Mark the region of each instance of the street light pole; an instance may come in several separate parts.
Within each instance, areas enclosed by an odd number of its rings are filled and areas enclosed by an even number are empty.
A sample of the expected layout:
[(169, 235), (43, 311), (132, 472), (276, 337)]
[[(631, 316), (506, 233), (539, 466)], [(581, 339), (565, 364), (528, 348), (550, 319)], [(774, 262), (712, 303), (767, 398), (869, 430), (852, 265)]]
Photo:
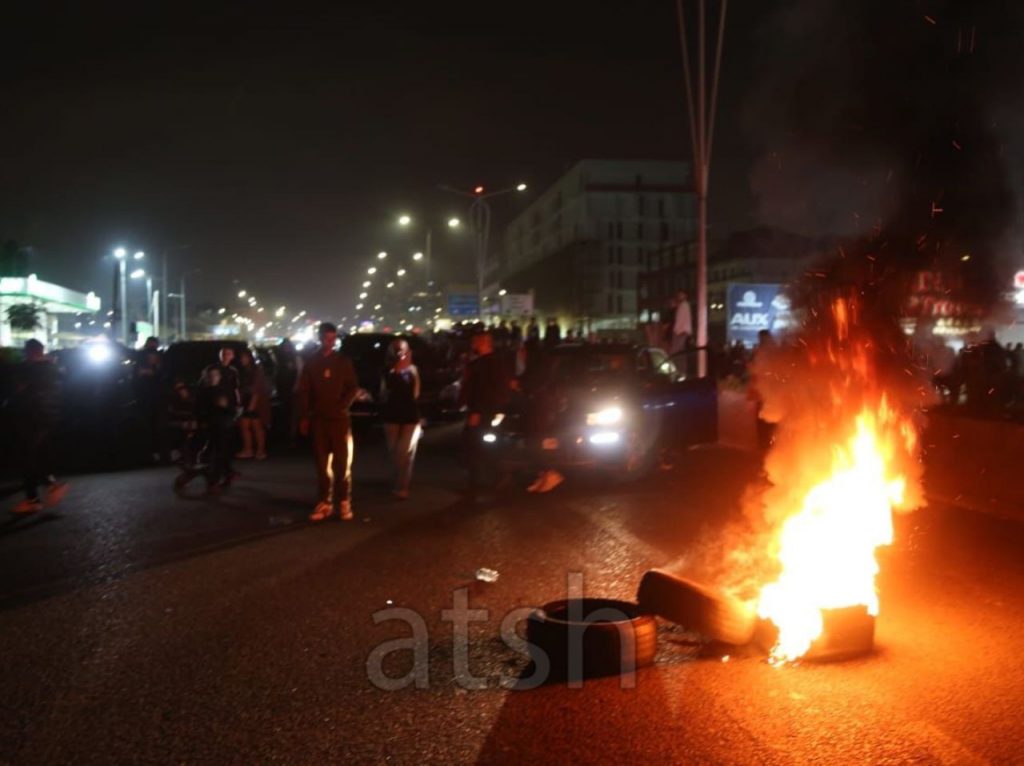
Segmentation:
[(425, 254), (426, 262), (425, 266), (427, 287), (429, 291), (431, 283), (432, 253), (432, 227), (428, 226), (426, 231)]
[(127, 280), (126, 255), (123, 249), (119, 249), (115, 253), (119, 263), (119, 307), (122, 342), (124, 346), (128, 345), (127, 291)]
[(683, 0), (676, 0), (679, 36), (683, 61), (687, 101), (690, 125), (694, 188), (697, 201), (697, 265), (696, 282), (697, 304), (697, 340), (699, 376), (704, 378), (707, 373), (708, 316), (707, 279), (707, 195), (712, 143), (727, 5), (727, 0), (721, 0), (716, 46), (711, 85), (710, 109), (707, 104), (707, 89), (705, 39), (705, 0), (698, 0), (698, 40), (697, 105), (695, 110), (690, 58)]
[(474, 233), (476, 248), (476, 265), (478, 310), (481, 318), (483, 318), (484, 283), (491, 217), (491, 209), (483, 195), (476, 197), (470, 207), (470, 218)]
[(181, 340), (187, 340), (186, 288), (186, 275), (182, 275), (180, 279), (180, 336)]
[(474, 235), (476, 254), (476, 276), (479, 318), (483, 319), (484, 278), (485, 272), (491, 220), (491, 210), (488, 202), (489, 198), (513, 192), (526, 192), (527, 185), (520, 182), (517, 186), (486, 193), (483, 186), (478, 186), (471, 192), (443, 185), (439, 188), (473, 199), (469, 212)]

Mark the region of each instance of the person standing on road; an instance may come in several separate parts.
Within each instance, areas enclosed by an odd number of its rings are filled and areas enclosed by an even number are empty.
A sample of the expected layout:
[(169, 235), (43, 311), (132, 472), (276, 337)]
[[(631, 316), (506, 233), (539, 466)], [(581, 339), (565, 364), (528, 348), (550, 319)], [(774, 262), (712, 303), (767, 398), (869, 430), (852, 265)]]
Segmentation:
[(219, 362), (205, 369), (203, 379), (206, 386), (211, 389), (208, 393), (213, 406), (209, 407), (207, 423), (210, 456), (209, 491), (214, 494), (229, 485), (236, 475), (232, 462), (234, 450), (233, 435), (240, 404), (239, 379), (237, 371), (233, 364), (235, 353), (232, 347), (222, 347), (219, 353)]
[(242, 450), (236, 454), (236, 458), (263, 460), (267, 457), (266, 448), (266, 430), (269, 425), (271, 414), (269, 385), (262, 370), (255, 362), (252, 352), (245, 348), (239, 355), (239, 381), (242, 413), (238, 421), (242, 444)]
[(294, 446), (296, 429), (295, 406), (295, 391), (301, 366), (299, 357), (294, 345), (290, 339), (284, 338), (275, 351), (276, 367), (276, 376), (275, 385), (280, 406), (279, 411), (279, 426), (285, 437), (285, 443), (290, 446)]
[(137, 403), (146, 431), (147, 445), (153, 462), (158, 463), (165, 459), (166, 453), (165, 439), (166, 417), (165, 382), (163, 372), (163, 362), (159, 347), (159, 339), (151, 335), (146, 340), (143, 348), (139, 352), (135, 368), (135, 390)]
[(691, 306), (685, 291), (679, 291), (676, 296), (673, 320), (670, 353), (671, 357), (683, 353), (687, 348), (693, 331)]
[(461, 403), (467, 410), (467, 418), (463, 433), (463, 454), (469, 476), (469, 497), (475, 499), (481, 486), (483, 475), (490, 465), (482, 440), (483, 432), (490, 424), (495, 414), (502, 411), (510, 396), (510, 375), (504, 360), (494, 352), (493, 339), (489, 333), (484, 332), (473, 336), (472, 341), (473, 358), (466, 367), (461, 390)]
[(337, 331), (335, 325), (325, 322), (319, 326), (320, 349), (303, 368), (297, 388), (300, 435), (311, 435), (317, 468), (319, 500), (309, 520), (322, 521), (333, 515), (337, 503), (339, 507), (341, 520), (353, 519), (350, 496), (351, 484), (350, 478), (352, 451), (349, 408), (359, 392), (358, 382), (351, 360), (336, 351)]
[(58, 370), (45, 356), (43, 343), (31, 338), (24, 344), (25, 360), (18, 368), (11, 406), (18, 447), (23, 461), (23, 470), (25, 499), (13, 508), (13, 513), (30, 514), (43, 510), (44, 505), (38, 494), (39, 485), (46, 485), (46, 505), (54, 505), (62, 499), (67, 489), (66, 483), (58, 482), (53, 475), (51, 440), (58, 421)]
[(545, 331), (543, 340), (545, 348), (550, 349), (556, 347), (561, 341), (561, 329), (556, 318), (549, 318), (546, 323)]
[(381, 415), (384, 425), (389, 453), (396, 476), (394, 494), (401, 499), (408, 499), (410, 483), (420, 431), (420, 416), (417, 404), (421, 386), (419, 373), (413, 361), (408, 341), (399, 338), (394, 340), (389, 349), (389, 364), (382, 383), (382, 402)]

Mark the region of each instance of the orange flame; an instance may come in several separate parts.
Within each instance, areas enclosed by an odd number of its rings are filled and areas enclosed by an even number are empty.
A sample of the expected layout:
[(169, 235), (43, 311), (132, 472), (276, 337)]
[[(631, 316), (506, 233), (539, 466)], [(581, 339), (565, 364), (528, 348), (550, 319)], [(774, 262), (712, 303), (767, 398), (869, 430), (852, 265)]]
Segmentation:
[(780, 421), (779, 440), (765, 463), (773, 486), (765, 496), (767, 517), (776, 530), (767, 549), (777, 576), (762, 587), (756, 600), (758, 616), (772, 621), (780, 633), (770, 659), (780, 663), (796, 660), (808, 652), (823, 630), (822, 610), (864, 605), (873, 616), (878, 614), (879, 602), (874, 581), (878, 572), (877, 550), (893, 541), (893, 510), (909, 510), (921, 504), (916, 432), (911, 417), (891, 402), (907, 405), (910, 400), (894, 384), (889, 395), (874, 362), (876, 347), (868, 334), (858, 331), (856, 305), (841, 299), (831, 304), (831, 337), (817, 339), (817, 353), (811, 345), (797, 362), (791, 353), (773, 368), (771, 361), (761, 365), (766, 411)]

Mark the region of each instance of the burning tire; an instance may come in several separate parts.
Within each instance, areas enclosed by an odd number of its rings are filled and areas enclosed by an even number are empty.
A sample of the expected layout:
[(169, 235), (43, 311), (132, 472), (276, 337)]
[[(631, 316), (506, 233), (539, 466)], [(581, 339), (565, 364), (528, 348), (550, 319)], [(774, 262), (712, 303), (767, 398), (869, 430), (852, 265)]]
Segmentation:
[(656, 622), (652, 616), (642, 614), (635, 603), (610, 599), (584, 598), (550, 602), (532, 613), (527, 620), (527, 637), (531, 658), (540, 672), (548, 668), (548, 680), (579, 680), (583, 678), (628, 673), (652, 663), (656, 652)]

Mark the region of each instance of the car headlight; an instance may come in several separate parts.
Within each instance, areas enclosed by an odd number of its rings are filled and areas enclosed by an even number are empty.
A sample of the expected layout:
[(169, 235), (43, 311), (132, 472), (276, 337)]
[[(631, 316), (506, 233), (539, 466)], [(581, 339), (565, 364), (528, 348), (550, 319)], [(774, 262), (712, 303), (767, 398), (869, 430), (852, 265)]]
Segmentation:
[(610, 426), (619, 424), (623, 420), (624, 414), (621, 408), (617, 406), (610, 406), (597, 411), (588, 413), (586, 417), (586, 424), (589, 426)]
[(491, 422), (491, 427), (496, 428), (500, 426), (503, 421), (505, 416), (504, 413), (497, 413), (492, 417)]
[(483, 434), (482, 439), (485, 443), (492, 444), (497, 441), (497, 436), (493, 433), (488, 432), (488, 433)]
[(100, 365), (109, 362), (113, 354), (113, 352), (107, 343), (95, 343), (88, 346), (86, 353), (89, 360), (94, 364)]

